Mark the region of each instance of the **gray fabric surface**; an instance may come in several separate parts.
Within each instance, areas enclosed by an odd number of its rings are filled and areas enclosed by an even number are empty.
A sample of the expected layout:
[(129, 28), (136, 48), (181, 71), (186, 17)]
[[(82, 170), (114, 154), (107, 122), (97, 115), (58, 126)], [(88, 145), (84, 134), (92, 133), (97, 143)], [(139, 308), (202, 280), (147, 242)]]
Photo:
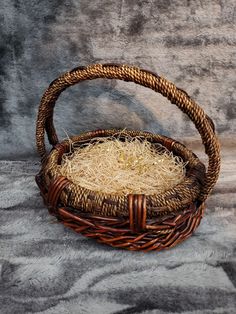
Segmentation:
[(44, 205), (34, 182), (34, 176), (39, 169), (39, 163), (35, 161), (0, 161), (1, 176), (0, 181), (0, 261), (1, 265), (0, 314), (42, 313), (49, 314), (72, 314), (140, 313), (144, 314), (169, 313), (235, 313), (236, 303), (236, 218), (235, 214), (236, 202), (235, 186), (236, 166), (234, 153), (224, 152), (221, 176), (215, 191), (210, 197), (205, 215), (198, 229), (190, 239), (170, 250), (145, 254), (114, 249), (83, 237), (55, 222), (55, 218), (49, 215)]
[[(23, 0), (2, 1), (0, 8), (0, 39), (1, 43), (0, 92), (0, 145), (4, 145), (4, 149), (0, 150), (0, 159), (25, 157), (35, 153), (34, 138), (37, 107), (43, 92), (58, 75), (79, 65), (86, 65), (97, 62), (115, 62), (136, 65), (154, 71), (172, 81), (178, 86), (186, 90), (206, 111), (215, 122), (218, 130), (224, 137), (236, 132), (235, 88), (236, 48), (236, 0), (187, 1), (177, 0), (96, 0), (92, 1), (82, 0), (53, 0), (49, 1)], [(56, 110), (56, 122), (58, 133), (65, 137), (64, 129), (70, 134), (77, 134), (82, 131), (113, 126), (141, 129), (157, 132), (164, 131), (166, 135), (185, 136), (198, 136), (193, 126), (188, 119), (162, 97), (142, 87), (116, 81), (97, 80), (88, 83), (86, 82), (65, 91), (59, 100)]]
[[(0, 314), (42, 313), (47, 314), (84, 314), (140, 313), (144, 314), (175, 313), (236, 313), (236, 168), (235, 159), (236, 105), (236, 82), (235, 78), (236, 58), (236, 0), (187, 1), (175, 0), (116, 0), (77, 0), (9, 0), (0, 2), (0, 146), (0, 282)], [(35, 159), (35, 126), (38, 104), (45, 89), (59, 74), (80, 65), (95, 63), (116, 62), (139, 66), (158, 73), (185, 90), (200, 104), (214, 121), (223, 146), (223, 165), (220, 179), (212, 195), (208, 200), (206, 213), (200, 226), (191, 238), (172, 250), (148, 254), (128, 252), (111, 248), (82, 237), (59, 224), (50, 216), (43, 204), (33, 177), (39, 169), (38, 159)], [(55, 112), (55, 121), (60, 138), (89, 130), (111, 127), (141, 129), (164, 134), (199, 149), (199, 137), (190, 120), (162, 97), (149, 90), (131, 83), (103, 80), (84, 82), (65, 91), (59, 99)]]

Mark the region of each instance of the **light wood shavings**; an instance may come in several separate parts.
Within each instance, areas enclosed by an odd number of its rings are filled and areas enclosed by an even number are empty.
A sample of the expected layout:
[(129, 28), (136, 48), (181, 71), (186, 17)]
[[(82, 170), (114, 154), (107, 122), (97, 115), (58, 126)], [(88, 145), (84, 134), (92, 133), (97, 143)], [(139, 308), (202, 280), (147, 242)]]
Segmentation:
[(96, 138), (85, 144), (75, 143), (71, 143), (71, 152), (63, 155), (61, 167), (61, 174), (65, 176), (74, 183), (91, 190), (112, 194), (121, 194), (126, 195), (130, 193), (140, 193), (148, 195), (161, 193), (173, 187), (184, 179), (186, 163), (179, 157), (175, 156), (165, 148), (159, 144), (152, 144), (145, 139), (136, 137), (126, 137), (124, 142), (120, 141), (119, 138), (112, 137), (106, 138)]

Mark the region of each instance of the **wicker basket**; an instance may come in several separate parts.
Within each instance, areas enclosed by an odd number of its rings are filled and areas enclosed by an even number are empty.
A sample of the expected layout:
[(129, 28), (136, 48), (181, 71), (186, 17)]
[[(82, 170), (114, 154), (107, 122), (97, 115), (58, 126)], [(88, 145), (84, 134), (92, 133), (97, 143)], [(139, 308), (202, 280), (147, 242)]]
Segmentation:
[[(79, 67), (67, 72), (52, 82), (44, 94), (40, 104), (37, 122), (36, 139), (38, 151), (42, 159), (42, 169), (36, 177), (36, 181), (50, 213), (54, 215), (65, 225), (86, 236), (115, 247), (144, 251), (159, 250), (172, 247), (181, 242), (192, 234), (199, 224), (204, 212), (204, 202), (217, 180), (220, 167), (220, 149), (212, 121), (196, 103), (183, 91), (167, 80), (149, 71), (125, 65), (107, 64), (97, 64), (86, 67)], [(126, 81), (131, 81), (150, 88), (166, 97), (181, 110), (188, 115), (195, 125), (201, 136), (205, 151), (209, 158), (209, 163), (207, 172), (204, 165), (197, 156), (180, 143), (164, 136), (141, 131), (127, 130), (121, 135), (120, 140), (127, 135), (134, 137), (141, 136), (153, 143), (160, 143), (176, 155), (181, 156), (184, 161), (188, 161), (184, 182), (161, 194), (155, 195), (131, 194), (127, 196), (121, 195), (113, 195), (92, 191), (72, 183), (67, 178), (60, 175), (59, 167), (63, 153), (69, 152), (69, 141), (59, 142), (53, 124), (53, 111), (55, 103), (60, 94), (68, 87), (85, 80), (97, 78), (119, 79)], [(98, 130), (84, 133), (72, 138), (72, 141), (85, 142), (96, 137), (116, 135), (118, 129)], [(50, 143), (53, 147), (50, 153), (46, 153), (44, 133), (46, 132)]]

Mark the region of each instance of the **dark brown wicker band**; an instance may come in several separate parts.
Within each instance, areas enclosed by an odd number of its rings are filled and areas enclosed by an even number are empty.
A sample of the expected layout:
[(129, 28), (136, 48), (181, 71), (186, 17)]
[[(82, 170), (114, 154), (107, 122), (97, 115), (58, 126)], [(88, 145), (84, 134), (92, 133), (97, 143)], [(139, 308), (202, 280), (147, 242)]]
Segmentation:
[(119, 217), (115, 218), (110, 218), (92, 215), (81, 212), (76, 214), (64, 207), (59, 207), (57, 214), (60, 221), (66, 226), (71, 228), (75, 231), (82, 234), (87, 237), (97, 239), (98, 242), (104, 243), (117, 248), (123, 248), (135, 251), (140, 250), (145, 252), (152, 251), (158, 251), (173, 247), (189, 237), (198, 226), (202, 217), (204, 209), (204, 203), (198, 208), (193, 204), (183, 212), (178, 214), (173, 214), (165, 217), (161, 220), (155, 221), (156, 220), (150, 221), (146, 228), (148, 230), (138, 233), (131, 230), (130, 231), (129, 220), (121, 220)]
[(132, 194), (128, 195), (128, 203), (129, 215), (130, 229), (134, 231), (135, 232), (140, 232), (145, 230), (146, 226), (147, 211), (146, 204), (146, 196), (143, 194)]
[(58, 201), (62, 191), (69, 183), (68, 179), (65, 177), (61, 177), (63, 176), (59, 177), (50, 185), (48, 192), (47, 199), (48, 204), (54, 209), (57, 207)]

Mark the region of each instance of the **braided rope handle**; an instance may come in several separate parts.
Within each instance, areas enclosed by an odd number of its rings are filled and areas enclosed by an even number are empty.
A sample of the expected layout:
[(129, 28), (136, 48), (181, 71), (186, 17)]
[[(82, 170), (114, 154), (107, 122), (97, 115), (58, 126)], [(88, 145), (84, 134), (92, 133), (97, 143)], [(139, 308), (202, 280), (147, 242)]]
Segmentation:
[(205, 113), (202, 108), (193, 101), (186, 92), (178, 88), (172, 83), (154, 73), (135, 67), (131, 67), (126, 65), (106, 64), (95, 64), (85, 67), (78, 67), (70, 71), (65, 73), (51, 83), (49, 87), (43, 95), (39, 108), (36, 130), (36, 142), (39, 155), (45, 160), (46, 156), (45, 139), (45, 131), (46, 131), (50, 144), (54, 146), (58, 143), (58, 139), (53, 122), (53, 112), (56, 101), (61, 93), (68, 87), (85, 80), (90, 80), (98, 78), (118, 79), (126, 81), (130, 81), (150, 88), (155, 91), (160, 93), (174, 104), (192, 120), (200, 134), (205, 147), (205, 151), (209, 159), (208, 169), (200, 198), (201, 202), (205, 200), (215, 184), (218, 178), (220, 167), (220, 149), (218, 140), (215, 134), (215, 130), (213, 122)]

